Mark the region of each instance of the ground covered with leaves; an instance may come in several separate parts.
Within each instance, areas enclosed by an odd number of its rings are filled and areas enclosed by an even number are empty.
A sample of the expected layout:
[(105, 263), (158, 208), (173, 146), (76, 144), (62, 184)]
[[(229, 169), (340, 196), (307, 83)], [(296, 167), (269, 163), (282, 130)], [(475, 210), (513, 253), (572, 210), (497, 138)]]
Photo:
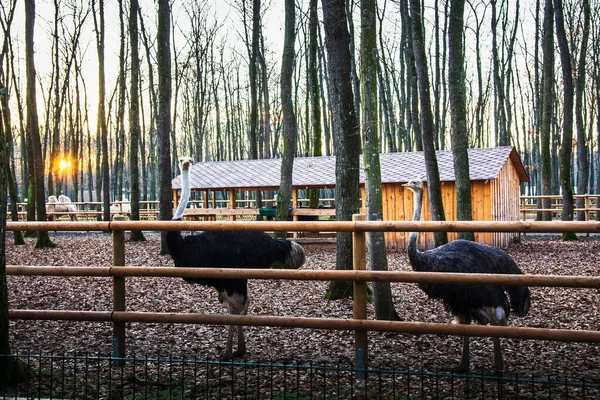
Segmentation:
[[(354, 334), (346, 331), (247, 327), (246, 331), (247, 351), (245, 361), (303, 365), (335, 364), (348, 367), (354, 364)], [(600, 351), (597, 344), (502, 339), (506, 376), (526, 376), (532, 379), (555, 379), (592, 384), (587, 393), (596, 393), (600, 380)], [(112, 309), (112, 283), (110, 279), (98, 277), (50, 277), (8, 276), (9, 308), (14, 309), (37, 309), (101, 311)], [(217, 361), (224, 350), (227, 328), (222, 326), (128, 323), (127, 328), (127, 355), (148, 357), (173, 356)], [(39, 353), (48, 352), (70, 354), (110, 354), (112, 349), (112, 325), (108, 323), (53, 321), (11, 321), (10, 341), (13, 351)], [(453, 336), (368, 333), (370, 367), (402, 371), (435, 371), (459, 363), (462, 339)], [(352, 300), (328, 301), (323, 298), (328, 282), (310, 281), (268, 281), (254, 280), (249, 283), (250, 300), (249, 315), (261, 315), (336, 318), (352, 318)], [(555, 236), (526, 235), (520, 243), (511, 245), (508, 250), (523, 271), (530, 274), (597, 276), (600, 266), (600, 238), (581, 235), (578, 241), (562, 242)], [(532, 309), (525, 318), (511, 318), (510, 324), (515, 326), (590, 330), (600, 329), (600, 295), (597, 289), (577, 289), (532, 287)], [(213, 289), (185, 283), (181, 278), (127, 278), (127, 311), (227, 314)], [(35, 249), (35, 239), (28, 239), (25, 246), (14, 246), (10, 237), (7, 242), (7, 265), (109, 266), (113, 263), (111, 235), (98, 233), (78, 234), (53, 233), (52, 238), (57, 248)], [(448, 322), (451, 318), (440, 302), (432, 301), (414, 284), (392, 283), (392, 293), (398, 314), (404, 321)], [(160, 239), (156, 233), (146, 233), (147, 242), (126, 242), (126, 266), (173, 266), (170, 257), (159, 255)], [(489, 375), (493, 372), (493, 347), (490, 338), (471, 338), (471, 373)], [(335, 265), (335, 245), (311, 244), (305, 246), (307, 257), (306, 269), (333, 269)], [(406, 252), (395, 252), (388, 255), (389, 270), (411, 271)], [(483, 394), (464, 387), (464, 382), (453, 381), (451, 389), (436, 388), (460, 397), (471, 391), (471, 397), (487, 397)], [(554, 397), (552, 391), (545, 391), (532, 385), (532, 389), (522, 388), (517, 392), (520, 397)], [(561, 397), (581, 397), (581, 390), (566, 386), (555, 393)], [(416, 390), (421, 395), (432, 392), (422, 386)], [(369, 318), (375, 318), (372, 303), (369, 307)]]

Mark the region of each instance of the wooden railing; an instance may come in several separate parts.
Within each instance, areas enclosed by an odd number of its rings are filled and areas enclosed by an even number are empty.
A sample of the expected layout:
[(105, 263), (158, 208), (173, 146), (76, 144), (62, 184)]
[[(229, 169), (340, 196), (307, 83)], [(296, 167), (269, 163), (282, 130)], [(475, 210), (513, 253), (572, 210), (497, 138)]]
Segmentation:
[[(201, 200), (190, 200), (190, 208), (186, 209), (184, 217), (195, 220), (211, 220), (224, 219), (233, 221), (237, 219), (254, 219), (259, 213), (259, 209), (255, 207), (255, 200), (236, 200), (236, 206), (232, 208), (229, 200), (215, 200), (215, 208), (204, 208)], [(551, 212), (553, 220), (559, 218), (562, 213), (562, 196), (558, 195), (539, 196), (523, 195), (520, 199), (520, 214), (523, 221), (536, 219), (539, 212)], [(77, 211), (72, 213), (65, 212), (57, 213), (68, 221), (70, 214), (76, 214), (77, 220), (88, 221), (95, 221), (102, 217), (103, 213), (101, 209), (103, 202), (72, 202), (77, 207)], [(583, 199), (584, 207), (575, 207), (574, 212), (583, 212), (586, 221), (595, 220), (600, 220), (600, 195), (592, 194), (574, 195), (574, 200)], [(309, 201), (305, 199), (297, 199), (299, 207), (293, 208), (291, 214), (294, 220), (302, 219), (309, 216), (335, 216), (335, 208), (315, 209), (303, 207)], [(157, 220), (159, 209), (159, 201), (140, 201), (140, 220)], [(121, 215), (130, 216), (130, 204), (116, 201), (111, 203), (111, 215)], [(26, 203), (17, 203), (19, 220), (26, 220)], [(334, 204), (334, 199), (327, 198), (318, 200), (323, 204)], [(550, 208), (542, 208), (542, 199), (548, 199), (550, 203)], [(271, 204), (273, 199), (264, 201)], [(10, 221), (10, 210), (8, 214)]]
[[(520, 211), (522, 220), (529, 220), (537, 218), (538, 213), (543, 212), (547, 212), (551, 213), (553, 219), (559, 218), (562, 213), (562, 195), (548, 195), (526, 196), (520, 196)], [(584, 194), (582, 195), (574, 195), (574, 201), (576, 205), (578, 200), (582, 199), (584, 203), (584, 207), (575, 207), (574, 212), (584, 212), (585, 221), (596, 220), (600, 220), (600, 210), (599, 203), (600, 195), (596, 194)], [(543, 200), (549, 200), (550, 207), (543, 208), (542, 204)]]
[[(364, 371), (368, 366), (367, 332), (371, 331), (459, 335), (600, 343), (600, 331), (584, 330), (465, 325), (453, 324), (367, 320), (367, 296), (354, 296), (354, 319), (340, 319), (305, 317), (213, 315), (182, 313), (128, 312), (125, 307), (126, 291), (125, 278), (133, 276), (204, 278), (286, 279), (295, 280), (354, 280), (356, 293), (364, 293), (366, 281), (426, 283), (492, 284), (506, 286), (517, 285), (600, 289), (600, 276), (514, 275), (366, 271), (366, 233), (391, 231), (448, 232), (551, 232), (600, 233), (600, 222), (459, 222), (455, 221), (437, 222), (402, 222), (364, 221), (364, 216), (356, 215), (353, 221), (299, 222), (269, 222), (263, 221), (245, 222), (137, 221), (118, 220), (110, 222), (7, 222), (7, 231), (113, 231), (113, 267), (81, 266), (35, 266), (13, 265), (7, 266), (7, 275), (66, 276), (93, 276), (113, 278), (113, 309), (103, 311), (33, 310), (9, 309), (9, 318), (13, 320), (59, 320), (113, 322), (113, 354), (118, 362), (125, 357), (125, 322), (245, 325), (345, 330), (353, 330), (355, 334), (356, 369)], [(330, 231), (353, 232), (353, 271), (192, 268), (125, 266), (125, 230), (174, 230), (319, 231), (323, 229), (324, 223)]]
[[(195, 220), (222, 220), (253, 219), (259, 214), (259, 210), (256, 206), (256, 200), (237, 199), (233, 208), (229, 200), (214, 200), (215, 207), (205, 208), (203, 200), (191, 200), (189, 208), (185, 209), (184, 218)], [(102, 209), (104, 203), (98, 202), (73, 202), (68, 204), (76, 206), (77, 210), (73, 212), (55, 211), (57, 203), (47, 203), (47, 215), (51, 217), (55, 216), (61, 220), (71, 220), (71, 216), (75, 215), (77, 221), (96, 221), (101, 219), (104, 213)], [(316, 216), (335, 216), (335, 209), (331, 207), (320, 209), (313, 209), (305, 207), (309, 199), (297, 199), (299, 207), (291, 209), (292, 220), (304, 219), (301, 217)], [(159, 212), (159, 201), (140, 201), (140, 221), (157, 220)], [(116, 201), (111, 203), (111, 216), (122, 215), (130, 218), (130, 203)], [(26, 220), (26, 211), (27, 203), (19, 202), (17, 206), (18, 221)], [(320, 199), (320, 204), (334, 204), (333, 199)], [(7, 215), (9, 221), (11, 218), (10, 205), (9, 203)], [(268, 204), (274, 203), (273, 199), (263, 201)]]

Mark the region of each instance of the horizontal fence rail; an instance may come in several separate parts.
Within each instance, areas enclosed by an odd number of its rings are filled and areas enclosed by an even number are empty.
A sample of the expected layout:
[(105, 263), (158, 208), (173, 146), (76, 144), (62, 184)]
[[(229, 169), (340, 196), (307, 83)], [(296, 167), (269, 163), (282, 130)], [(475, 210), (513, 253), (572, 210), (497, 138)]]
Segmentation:
[(274, 316), (198, 314), (192, 313), (165, 313), (143, 312), (108, 311), (39, 310), (9, 310), (9, 319), (20, 320), (54, 320), (109, 322), (166, 323), (220, 325), (269, 326), (287, 328), (297, 328), (331, 330), (394, 332), (399, 333), (456, 335), (463, 336), (494, 337), (571, 342), (579, 342), (600, 343), (600, 332), (588, 330), (555, 329), (506, 326), (465, 325), (461, 324), (412, 322), (373, 320)]
[(317, 232), (322, 231), (357, 232), (468, 232), (472, 231), (477, 232), (556, 233), (572, 232), (577, 233), (600, 233), (600, 221), (441, 221), (422, 221), (418, 222), (402, 221), (321, 221), (317, 222), (275, 221), (122, 221), (100, 222), (23, 222), (9, 221), (7, 225), (7, 231), (98, 231), (102, 232), (134, 230), (160, 231), (177, 230), (201, 231), (205, 230), (228, 231), (301, 231)]
[(8, 265), (6, 275), (43, 276), (141, 277), (213, 278), (234, 279), (255, 279), (272, 280), (276, 279), (297, 280), (314, 280), (327, 281), (331, 280), (373, 282), (378, 281), (416, 283), (473, 284), (479, 285), (486, 284), (513, 286), (567, 287), (574, 288), (589, 288), (600, 289), (600, 276), (534, 275), (514, 275), (424, 272), (384, 271), (299, 270), (269, 269), (208, 268), (158, 267), (129, 266), (125, 267), (88, 267)]

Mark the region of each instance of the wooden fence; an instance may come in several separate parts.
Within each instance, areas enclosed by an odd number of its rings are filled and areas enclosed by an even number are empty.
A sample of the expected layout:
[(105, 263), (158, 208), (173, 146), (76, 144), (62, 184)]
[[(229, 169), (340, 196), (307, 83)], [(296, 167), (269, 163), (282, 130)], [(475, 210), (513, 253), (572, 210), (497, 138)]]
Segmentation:
[[(70, 276), (93, 276), (113, 278), (113, 310), (99, 311), (39, 310), (9, 310), (9, 318), (15, 320), (49, 320), (100, 321), (113, 323), (113, 355), (119, 360), (125, 356), (125, 322), (245, 325), (296, 328), (350, 330), (355, 332), (356, 368), (360, 370), (368, 367), (367, 333), (371, 331), (457, 335), (600, 343), (600, 332), (592, 330), (577, 330), (533, 328), (367, 320), (365, 286), (368, 281), (452, 283), (543, 286), (584, 288), (600, 288), (600, 277), (537, 275), (510, 275), (366, 271), (366, 236), (368, 232), (385, 231), (418, 231), (422, 232), (443, 231), (453, 232), (468, 231), (495, 232), (555, 232), (600, 233), (600, 222), (459, 222), (455, 221), (435, 222), (405, 222), (365, 221), (363, 215), (356, 215), (353, 221), (293, 222), (253, 222), (135, 221), (115, 220), (111, 222), (8, 222), (7, 231), (100, 231), (113, 233), (113, 267), (33, 266), (7, 265), (7, 275)], [(197, 269), (166, 267), (125, 266), (125, 230), (192, 230), (301, 231), (321, 231), (324, 223), (330, 231), (352, 232), (354, 245), (353, 270), (343, 271), (200, 268)], [(126, 312), (125, 278), (133, 276), (200, 278), (220, 277), (225, 278), (314, 280), (351, 280), (355, 282), (354, 319), (265, 316), (208, 315), (185, 313)]]
[[(187, 208), (183, 217), (194, 220), (229, 220), (233, 221), (238, 219), (247, 220), (255, 219), (260, 213), (259, 208), (256, 208), (256, 200), (238, 199), (235, 207), (232, 207), (229, 200), (214, 200), (214, 207), (206, 207), (202, 200), (191, 200), (191, 208)], [(521, 220), (535, 220), (540, 212), (550, 212), (554, 220), (562, 215), (562, 196), (558, 195), (541, 196), (523, 195), (520, 199), (520, 208)], [(323, 209), (312, 209), (306, 207), (307, 199), (298, 199), (298, 207), (294, 208), (291, 213), (293, 220), (300, 220), (304, 217), (314, 216), (335, 217), (334, 198), (319, 199), (319, 203), (331, 205)], [(68, 220), (71, 214), (75, 215), (80, 221), (93, 221), (103, 217), (103, 211), (100, 211), (103, 203), (99, 202), (72, 202), (78, 209), (74, 212), (59, 212), (57, 216)], [(599, 203), (600, 195), (594, 194), (585, 194), (581, 195), (574, 195), (574, 200), (583, 199), (584, 204), (583, 208), (575, 207), (574, 212), (584, 212), (585, 221), (593, 220), (600, 221), (600, 207)], [(140, 220), (157, 220), (159, 211), (159, 201), (140, 201)], [(120, 215), (130, 216), (130, 203), (117, 201), (112, 203), (111, 216)], [(26, 220), (26, 203), (17, 203), (19, 220)], [(542, 199), (550, 199), (550, 208), (542, 208)], [(273, 200), (266, 199), (265, 202), (273, 202)], [(12, 218), (9, 210), (8, 219)], [(52, 215), (52, 210), (48, 213)]]
[[(537, 218), (539, 212), (550, 212), (553, 219), (560, 217), (562, 213), (562, 196), (558, 195), (538, 195), (536, 196), (520, 196), (521, 204), (520, 203), (521, 220), (533, 219)], [(600, 221), (600, 208), (599, 203), (600, 195), (596, 194), (584, 194), (582, 195), (574, 195), (574, 201), (576, 205), (578, 199), (583, 200), (584, 207), (575, 207), (574, 212), (583, 212), (585, 221), (593, 220)], [(543, 208), (542, 202), (546, 198), (549, 202), (549, 208)]]

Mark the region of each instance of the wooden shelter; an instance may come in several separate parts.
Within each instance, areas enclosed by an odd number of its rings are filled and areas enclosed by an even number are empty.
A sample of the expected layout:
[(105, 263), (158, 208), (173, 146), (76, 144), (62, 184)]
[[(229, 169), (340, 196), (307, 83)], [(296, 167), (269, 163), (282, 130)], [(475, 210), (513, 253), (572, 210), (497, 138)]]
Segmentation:
[[(259, 209), (239, 205), (239, 200), (251, 191), (275, 191), (279, 188), (281, 159), (254, 160), (215, 162), (201, 162), (193, 165), (190, 171), (191, 191), (202, 192), (199, 208), (189, 210), (188, 215), (212, 217), (219, 215), (228, 215), (232, 220), (237, 215), (259, 215)], [(512, 146), (468, 150), (472, 191), (473, 220), (484, 221), (516, 221), (520, 219), (519, 207), (520, 184), (529, 180), (516, 151)], [(422, 152), (407, 153), (384, 153), (380, 155), (384, 220), (411, 220), (413, 216), (413, 194), (401, 185), (412, 179), (427, 176)], [(310, 189), (335, 188), (335, 156), (296, 158), (294, 162), (292, 214), (296, 220), (300, 215), (334, 215), (334, 209), (307, 209), (300, 206), (301, 201), (298, 197), (299, 190)], [(437, 151), (446, 220), (456, 220), (456, 192), (452, 151)], [(518, 233), (476, 233), (476, 240), (505, 248), (510, 242), (518, 239)], [(387, 248), (404, 248), (407, 244), (408, 234), (403, 232), (386, 233)], [(420, 236), (420, 248), (433, 248), (433, 234), (425, 233)], [(228, 201), (226, 206), (218, 207), (216, 192), (226, 193), (226, 197), (237, 201)], [(178, 175), (172, 182), (175, 205), (182, 180)], [(362, 188), (362, 205), (365, 206), (364, 173), (361, 159), (360, 183)], [(425, 199), (422, 220), (430, 220), (429, 207)], [(449, 239), (455, 238), (456, 234), (449, 233)]]

